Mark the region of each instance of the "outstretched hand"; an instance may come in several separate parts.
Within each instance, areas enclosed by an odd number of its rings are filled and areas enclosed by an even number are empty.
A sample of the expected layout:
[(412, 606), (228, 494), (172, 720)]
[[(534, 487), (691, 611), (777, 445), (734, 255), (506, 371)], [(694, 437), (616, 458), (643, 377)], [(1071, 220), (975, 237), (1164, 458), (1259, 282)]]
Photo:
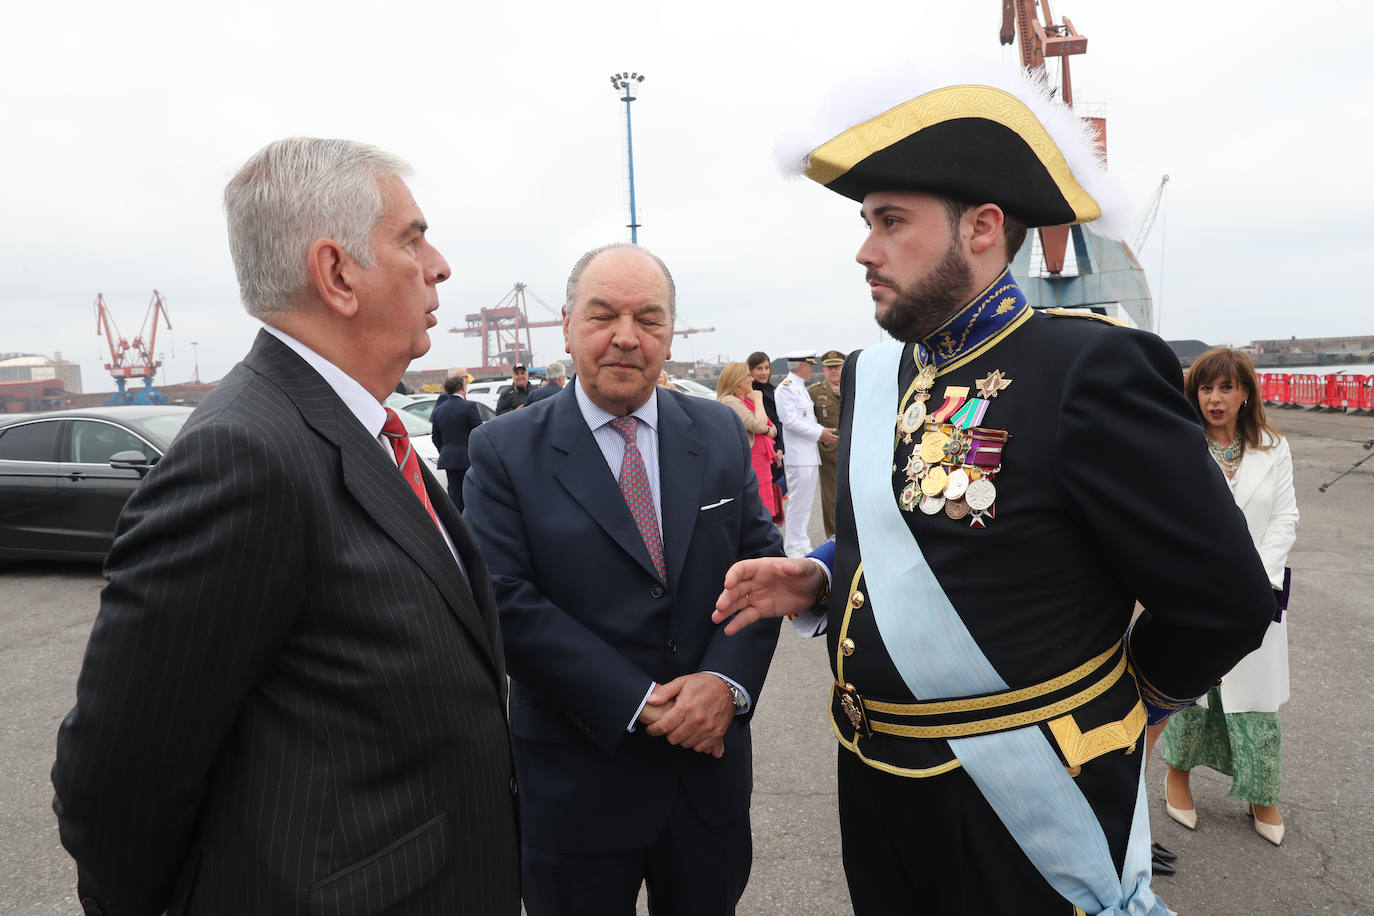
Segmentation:
[(713, 622), (719, 624), (734, 616), (725, 627), (725, 634), (733, 635), (757, 620), (800, 613), (813, 605), (824, 581), (824, 574), (816, 563), (803, 559), (771, 557), (739, 561), (732, 566), (725, 577), (724, 589), (718, 599), (712, 617)]

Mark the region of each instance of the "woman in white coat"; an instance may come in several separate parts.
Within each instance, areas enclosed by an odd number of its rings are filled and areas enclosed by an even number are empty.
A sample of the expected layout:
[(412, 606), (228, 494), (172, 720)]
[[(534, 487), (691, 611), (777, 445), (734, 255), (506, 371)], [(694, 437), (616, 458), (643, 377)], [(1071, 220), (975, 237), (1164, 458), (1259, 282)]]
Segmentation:
[[(1287, 623), (1285, 619), (1271, 623), (1260, 648), (1245, 657), (1197, 705), (1174, 714), (1163, 733), (1161, 752), (1168, 766), (1165, 788), (1166, 810), (1170, 817), (1192, 830), (1197, 820), (1189, 784), (1189, 771), (1196, 765), (1205, 765), (1234, 778), (1230, 796), (1245, 800), (1258, 834), (1278, 846), (1285, 832), (1278, 810), (1281, 746), (1278, 709), (1289, 699)], [(1284, 594), (1287, 559), (1295, 540), (1298, 515), (1294, 490), (1291, 453), (1287, 441), (1267, 424), (1252, 363), (1243, 353), (1218, 347), (1203, 354), (1189, 369), (1185, 389), (1201, 415), (1212, 455), (1226, 477), (1275, 590)], [(1278, 603), (1286, 605), (1286, 593)]]

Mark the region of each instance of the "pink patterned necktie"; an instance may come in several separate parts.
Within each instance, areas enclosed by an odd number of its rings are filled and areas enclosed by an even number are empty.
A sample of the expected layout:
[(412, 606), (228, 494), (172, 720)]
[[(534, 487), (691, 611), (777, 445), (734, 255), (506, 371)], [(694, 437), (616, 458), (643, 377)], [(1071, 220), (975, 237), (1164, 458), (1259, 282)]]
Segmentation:
[(623, 495), (635, 521), (660, 580), (666, 583), (666, 575), (662, 545), (652, 493), (642, 457), (637, 445), (637, 417), (627, 416), (613, 418), (609, 423), (625, 440), (626, 444), (619, 480)]

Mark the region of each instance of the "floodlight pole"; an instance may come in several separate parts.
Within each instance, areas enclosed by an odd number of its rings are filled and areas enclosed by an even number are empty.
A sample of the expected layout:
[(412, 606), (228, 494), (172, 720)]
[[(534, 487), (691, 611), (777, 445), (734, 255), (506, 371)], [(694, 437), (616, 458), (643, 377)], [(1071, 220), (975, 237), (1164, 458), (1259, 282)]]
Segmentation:
[(636, 203), (634, 183), (631, 103), (635, 100), (639, 83), (642, 83), (645, 77), (642, 73), (622, 73), (611, 75), (611, 81), (614, 88), (621, 93), (620, 98), (625, 104), (627, 131), (627, 154), (630, 208), (630, 222), (627, 227), (631, 229), (631, 242), (637, 245), (637, 230), (639, 226), (636, 216)]

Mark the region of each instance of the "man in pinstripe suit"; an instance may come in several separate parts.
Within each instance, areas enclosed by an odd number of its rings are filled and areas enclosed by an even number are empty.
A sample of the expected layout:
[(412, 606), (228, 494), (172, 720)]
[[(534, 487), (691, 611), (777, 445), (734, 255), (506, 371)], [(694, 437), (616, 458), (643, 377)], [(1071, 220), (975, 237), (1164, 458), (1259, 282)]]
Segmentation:
[[(301, 913), (518, 914), (519, 864), (503, 650), (485, 562), (441, 485), (380, 433), (389, 420), (382, 403), (412, 359), (426, 352), (446, 262), (425, 238), (425, 221), (404, 183), (405, 164), (385, 152), (351, 141), (296, 139), (270, 144), (251, 159), (225, 189), (230, 241), (245, 307), (266, 324), (249, 353), (209, 395), (127, 505), (105, 571), (108, 580), (79, 681), (76, 706), (61, 727), (53, 776), (61, 839), (77, 861), (81, 901), (88, 915)], [(415, 473), (413, 488), (397, 466)]]

